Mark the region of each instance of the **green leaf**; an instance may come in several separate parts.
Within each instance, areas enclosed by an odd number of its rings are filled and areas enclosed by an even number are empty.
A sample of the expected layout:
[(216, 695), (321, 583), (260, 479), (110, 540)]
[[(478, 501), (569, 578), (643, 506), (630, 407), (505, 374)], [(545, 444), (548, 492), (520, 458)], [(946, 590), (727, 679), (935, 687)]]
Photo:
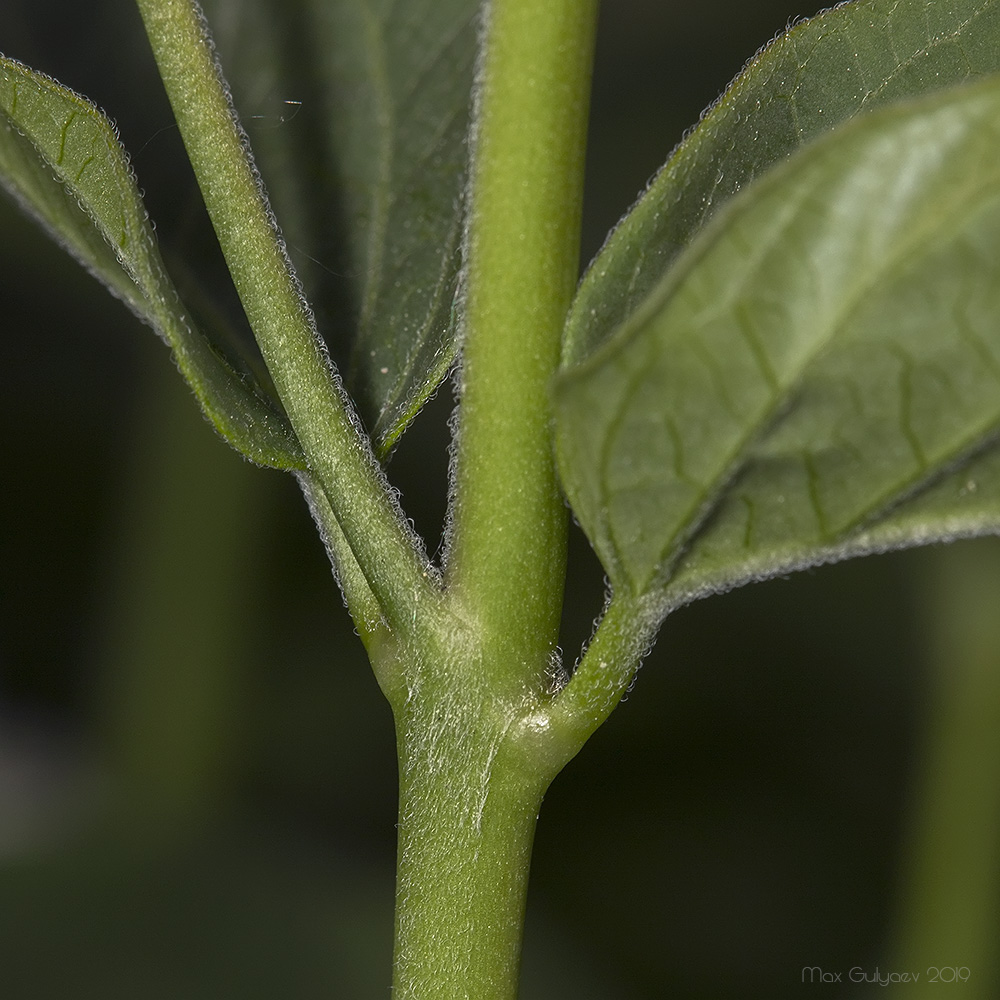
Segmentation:
[(574, 509), (616, 587), (638, 597), (651, 594), (661, 612), (696, 596), (827, 560), (939, 539), (1000, 531), (1000, 79), (995, 77), (858, 119), (797, 153), (733, 200), (699, 236), (640, 310), (590, 359), (563, 372), (555, 387), (558, 465)]
[(623, 319), (636, 310), (691, 239), (732, 196), (793, 151), (856, 114), (1000, 71), (1000, 2), (994, 0), (859, 0), (844, 4), (795, 26), (756, 56), (678, 148), (588, 268), (566, 327), (564, 355), (568, 363), (580, 360), (613, 332)]
[[(453, 315), (460, 266), (470, 101), (473, 86), (478, 0), (307, 0), (290, 16), (286, 0), (212, 0), (205, 6), (226, 73), (291, 252), (323, 325), (340, 320), (340, 326), (326, 331), (332, 353), (345, 369), (346, 381), (380, 452), (384, 456), (450, 369), (457, 352), (457, 331)], [(338, 298), (347, 292), (354, 330), (345, 332)]]
[(154, 236), (126, 157), (111, 123), (87, 100), (54, 81), (0, 55), (0, 182), (57, 240), (172, 347), (179, 366), (217, 429), (237, 450), (260, 464), (290, 469), (303, 467), (299, 446), (279, 407), (242, 377), (193, 327), (159, 259)]

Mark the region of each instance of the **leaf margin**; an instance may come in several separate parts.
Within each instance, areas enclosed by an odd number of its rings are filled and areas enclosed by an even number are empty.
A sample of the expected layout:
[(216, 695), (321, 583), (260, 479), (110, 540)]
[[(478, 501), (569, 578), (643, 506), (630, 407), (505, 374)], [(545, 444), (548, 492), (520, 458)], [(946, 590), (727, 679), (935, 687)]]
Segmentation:
[[(804, 147), (731, 199), (694, 239), (638, 309), (626, 317), (612, 335), (581, 360), (564, 364), (552, 385), (556, 430), (556, 452), (562, 486), (576, 517), (608, 573), (614, 592), (628, 591), (632, 602), (644, 608), (643, 617), (660, 620), (672, 611), (696, 599), (800, 570), (862, 555), (882, 553), (927, 544), (1000, 533), (1000, 423), (975, 446), (949, 466), (942, 469), (830, 544), (811, 547), (805, 555), (793, 553), (793, 539), (780, 559), (744, 561), (742, 574), (728, 574), (718, 567), (710, 572), (698, 571), (698, 542), (702, 531), (729, 498), (728, 492), (754, 459), (745, 453), (732, 473), (719, 482), (712, 498), (695, 518), (693, 530), (673, 551), (673, 559), (659, 559), (657, 565), (672, 564), (668, 576), (636, 588), (593, 520), (607, 518), (607, 508), (591, 503), (589, 513), (581, 509), (573, 466), (575, 459), (567, 455), (568, 420), (563, 403), (574, 379), (582, 379), (610, 364), (653, 314), (682, 287), (686, 275), (729, 223), (754, 198), (757, 188), (780, 183), (782, 176), (793, 171), (816, 148), (841, 142), (842, 133), (877, 127), (880, 121), (915, 108), (934, 107), (959, 95), (990, 91), (1000, 110), (1000, 73), (874, 112), (875, 118), (855, 119)], [(966, 496), (964, 506), (943, 514), (938, 509), (934, 525), (921, 520), (921, 508), (930, 508), (952, 489)], [(997, 498), (991, 501), (980, 489), (984, 469), (996, 478)], [(997, 183), (995, 198), (1000, 205), (1000, 187)]]
[[(3, 153), (22, 155), (30, 148), (38, 161), (23, 165), (34, 170), (34, 180), (51, 184), (50, 192), (32, 191), (4, 168), (6, 156), (0, 154), (0, 183), (15, 203), (171, 348), (180, 371), (196, 395), (206, 417), (229, 444), (256, 464), (286, 470), (305, 468), (300, 447), (280, 407), (239, 373), (216, 347), (196, 330), (159, 256), (155, 237), (127, 155), (111, 120), (87, 98), (46, 75), (0, 53), (0, 117), (8, 140)], [(85, 169), (102, 153), (121, 209), (122, 237), (116, 240), (110, 225), (81, 184)], [(64, 122), (57, 157), (44, 136), (18, 109), (20, 86), (34, 88), (34, 96), (48, 105), (54, 122), (58, 121), (57, 105), (69, 116)], [(95, 156), (85, 160), (75, 177), (71, 177), (63, 162), (70, 128), (78, 120), (89, 129), (89, 141), (99, 147)], [(111, 252), (120, 272), (102, 257), (99, 244), (69, 230), (85, 219)], [(59, 196), (64, 195), (59, 207), (80, 213), (73, 221), (60, 220), (41, 203), (40, 196)]]

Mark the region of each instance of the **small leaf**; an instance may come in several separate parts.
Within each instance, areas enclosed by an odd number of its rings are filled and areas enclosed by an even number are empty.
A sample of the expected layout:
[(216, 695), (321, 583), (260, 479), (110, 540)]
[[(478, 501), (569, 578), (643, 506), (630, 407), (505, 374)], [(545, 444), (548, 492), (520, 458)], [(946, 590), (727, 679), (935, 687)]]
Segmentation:
[(352, 257), (362, 282), (359, 331), (354, 345), (349, 384), (375, 419), (372, 432), (379, 450), (386, 452), (447, 373), (457, 352), (457, 331), (451, 315), (459, 273), (463, 199), (468, 152), (466, 144), (477, 45), (476, 24), (479, 0), (412, 0), (408, 3), (313, 0), (310, 7), (318, 37), (337, 43), (327, 45), (325, 70), (331, 85), (330, 137), (347, 197), (346, 216), (353, 230)]
[(759, 53), (678, 148), (588, 268), (568, 321), (563, 352), (567, 362), (578, 361), (609, 336), (626, 317), (636, 310), (694, 235), (736, 193), (790, 153), (858, 113), (1000, 71), (1000, 2), (995, 0), (855, 0), (798, 24)]
[(324, 324), (339, 313), (337, 292), (350, 294), (354, 331), (326, 330), (331, 347), (380, 454), (385, 455), (449, 370), (457, 353), (457, 331), (452, 315), (459, 273), (471, 92), (473, 86), (478, 0), (308, 0), (293, 17), (283, 0), (209, 0), (206, 9), (227, 75), (292, 254)]
[(637, 596), (654, 594), (662, 612), (697, 595), (828, 560), (938, 539), (1000, 530), (1000, 106), (1000, 77), (858, 119), (797, 153), (731, 201), (693, 243), (639, 311), (592, 358), (563, 372), (555, 387), (559, 466), (569, 498), (615, 585)]
[(0, 55), (0, 182), (57, 240), (172, 347), (181, 369), (216, 428), (237, 450), (258, 463), (283, 468), (301, 468), (302, 460), (298, 444), (279, 406), (245, 381), (192, 326), (160, 261), (152, 231), (126, 157), (111, 123), (87, 100), (54, 81)]

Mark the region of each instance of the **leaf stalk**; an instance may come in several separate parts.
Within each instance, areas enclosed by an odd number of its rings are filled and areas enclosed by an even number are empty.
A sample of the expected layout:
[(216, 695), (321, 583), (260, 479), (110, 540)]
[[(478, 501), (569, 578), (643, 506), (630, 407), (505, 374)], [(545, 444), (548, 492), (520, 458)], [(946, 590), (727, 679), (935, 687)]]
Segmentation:
[(288, 417), (301, 443), (312, 472), (321, 485), (340, 530), (326, 532), (328, 540), (346, 542), (347, 550), (333, 554), (340, 564), (355, 559), (389, 626), (408, 629), (417, 604), (437, 600), (438, 588), (428, 562), (402, 516), (372, 455), (370, 444), (358, 428), (315, 327), (314, 321), (287, 255), (216, 59), (205, 22), (192, 0), (137, 0), (153, 52), (211, 219), (245, 311)]

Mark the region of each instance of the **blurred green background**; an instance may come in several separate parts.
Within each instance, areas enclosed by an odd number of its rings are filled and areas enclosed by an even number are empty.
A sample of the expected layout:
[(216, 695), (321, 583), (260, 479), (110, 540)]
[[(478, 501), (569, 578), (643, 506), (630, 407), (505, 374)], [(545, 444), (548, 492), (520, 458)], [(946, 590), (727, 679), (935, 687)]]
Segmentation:
[[(214, 438), (157, 340), (3, 199), (0, 203), (3, 479), (0, 547), (0, 999), (387, 998), (390, 977), (395, 804), (392, 720), (368, 669), (294, 481), (247, 465)], [(1000, 709), (1000, 551), (991, 540), (825, 568), (701, 602), (671, 617), (626, 702), (554, 784), (542, 809), (533, 868), (524, 960), (523, 999), (784, 998), (818, 990), (837, 996), (884, 996), (879, 985), (850, 985), (848, 973), (969, 966), (969, 982), (932, 986), (926, 995), (997, 996), (997, 839)], [(602, 14), (588, 171), (586, 260), (696, 117), (757, 48), (805, 10), (772, 0), (749, 4), (707, 0), (694, 8), (648, 0), (607, 0)], [(0, 49), (90, 96), (116, 120), (164, 242), (188, 248), (203, 228), (177, 139), (131, 4), (5, 1), (0, 12)], [(389, 467), (407, 510), (429, 538), (441, 534), (450, 392), (445, 388), (411, 429)], [(563, 646), (571, 661), (602, 604), (602, 575), (584, 541), (574, 536)], [(841, 971), (842, 986), (803, 983), (802, 968)]]

